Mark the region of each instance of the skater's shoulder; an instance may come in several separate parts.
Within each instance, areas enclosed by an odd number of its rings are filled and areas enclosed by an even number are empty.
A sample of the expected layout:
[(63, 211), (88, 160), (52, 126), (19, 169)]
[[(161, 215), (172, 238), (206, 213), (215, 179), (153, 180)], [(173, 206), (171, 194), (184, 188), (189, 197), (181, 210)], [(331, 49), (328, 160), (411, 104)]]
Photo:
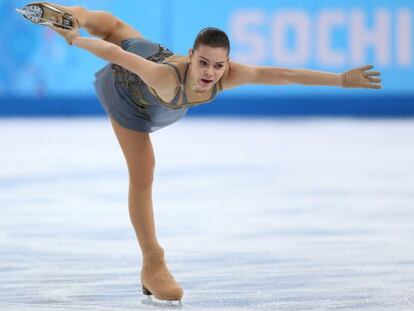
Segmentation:
[(172, 64), (178, 67), (185, 66), (189, 61), (189, 57), (187, 56), (175, 54), (173, 55), (168, 57), (163, 61)]
[(189, 58), (188, 56), (178, 55), (175, 54), (171, 56), (166, 58), (163, 62), (168, 64), (171, 66), (175, 67), (176, 71), (179, 71), (180, 81), (182, 76), (183, 77), (187, 68), (189, 62)]

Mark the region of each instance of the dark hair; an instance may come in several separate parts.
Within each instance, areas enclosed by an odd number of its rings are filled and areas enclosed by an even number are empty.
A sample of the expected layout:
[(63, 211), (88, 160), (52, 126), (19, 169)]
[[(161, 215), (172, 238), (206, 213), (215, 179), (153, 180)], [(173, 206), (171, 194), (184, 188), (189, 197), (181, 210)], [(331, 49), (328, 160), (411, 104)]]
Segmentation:
[(227, 49), (228, 53), (227, 52), (228, 56), (230, 52), (230, 41), (226, 33), (218, 28), (214, 27), (209, 27), (202, 29), (199, 33), (196, 38), (193, 46), (193, 50), (196, 50), (200, 45), (204, 45), (215, 48), (223, 48)]

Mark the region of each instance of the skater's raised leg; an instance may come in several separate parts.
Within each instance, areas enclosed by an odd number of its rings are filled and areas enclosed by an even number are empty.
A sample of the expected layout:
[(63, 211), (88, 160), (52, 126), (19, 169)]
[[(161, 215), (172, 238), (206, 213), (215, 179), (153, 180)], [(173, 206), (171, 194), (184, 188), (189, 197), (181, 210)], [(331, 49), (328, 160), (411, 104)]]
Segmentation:
[(134, 38), (142, 37), (142, 34), (137, 30), (128, 24), (108, 12), (102, 11), (92, 11), (80, 6), (64, 6), (53, 3), (49, 3), (53, 6), (74, 16), (78, 21), (80, 27), (85, 29), (90, 34), (115, 44), (120, 45), (123, 40)]
[(151, 293), (156, 297), (163, 300), (180, 300), (183, 295), (183, 291), (170, 273), (166, 265), (164, 257), (164, 252), (157, 240), (154, 222), (152, 196), (152, 189), (155, 161), (154, 154), (149, 134), (135, 131), (124, 128), (111, 118), (112, 124), (117, 137), (126, 160), (129, 174), (129, 201), (128, 199), (130, 217), (138, 239), (141, 248), (143, 259), (143, 264), (141, 274), (141, 279), (142, 285), (146, 294)]

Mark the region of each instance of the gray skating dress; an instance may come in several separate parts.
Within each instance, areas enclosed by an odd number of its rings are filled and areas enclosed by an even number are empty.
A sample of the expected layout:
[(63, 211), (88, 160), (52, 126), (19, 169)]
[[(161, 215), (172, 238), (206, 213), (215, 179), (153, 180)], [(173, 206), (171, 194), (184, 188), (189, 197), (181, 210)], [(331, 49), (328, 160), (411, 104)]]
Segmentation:
[[(174, 99), (169, 103), (165, 102), (157, 96), (153, 95), (150, 91), (148, 87), (138, 76), (118, 65), (113, 64), (109, 64), (100, 70), (95, 74), (96, 78), (94, 83), (97, 95), (105, 111), (122, 126), (129, 129), (149, 133), (153, 132), (169, 125), (177, 121), (185, 115), (189, 107), (208, 102), (214, 99), (218, 92), (219, 87), (215, 84), (211, 98), (205, 102), (189, 103), (187, 99), (184, 86), (187, 74), (182, 78), (180, 73), (176, 67), (172, 64), (165, 62), (166, 58), (173, 55), (171, 51), (159, 44), (155, 43), (143, 38), (133, 38), (122, 42), (123, 49), (155, 62), (165, 64), (171, 66), (175, 71), (178, 79), (181, 85)], [(186, 74), (189, 67), (187, 63)]]

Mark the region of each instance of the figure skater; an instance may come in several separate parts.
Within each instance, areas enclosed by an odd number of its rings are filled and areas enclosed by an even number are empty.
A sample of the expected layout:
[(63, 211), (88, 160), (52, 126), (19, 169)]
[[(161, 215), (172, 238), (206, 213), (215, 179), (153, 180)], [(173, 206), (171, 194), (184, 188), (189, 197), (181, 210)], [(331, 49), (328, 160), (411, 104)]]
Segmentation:
[[(352, 88), (366, 88), (377, 89), (381, 88), (380, 72), (370, 70), (374, 67), (370, 65), (348, 71), (341, 74), (300, 69), (291, 69), (249, 65), (237, 63), (229, 59), (230, 43), (227, 34), (218, 28), (211, 27), (201, 30), (187, 56), (178, 56), (165, 47), (146, 38), (137, 30), (109, 13), (101, 11), (91, 11), (79, 6), (68, 7), (60, 5), (44, 3), (31, 3), (19, 12), (35, 23), (47, 25), (64, 37), (68, 44), (84, 49), (110, 63), (96, 73), (95, 87), (98, 98), (109, 116), (118, 141), (125, 157), (129, 175), (129, 192), (128, 203), (130, 218), (138, 240), (142, 255), (141, 285), (145, 295), (152, 295), (159, 299), (169, 301), (181, 301), (183, 294), (182, 289), (168, 270), (164, 256), (164, 251), (157, 239), (153, 213), (152, 190), (155, 162), (155, 158), (149, 134), (175, 122), (184, 116), (190, 107), (211, 101), (222, 91), (249, 84), (274, 85), (298, 84)], [(79, 28), (83, 28), (97, 39), (79, 36)]]

